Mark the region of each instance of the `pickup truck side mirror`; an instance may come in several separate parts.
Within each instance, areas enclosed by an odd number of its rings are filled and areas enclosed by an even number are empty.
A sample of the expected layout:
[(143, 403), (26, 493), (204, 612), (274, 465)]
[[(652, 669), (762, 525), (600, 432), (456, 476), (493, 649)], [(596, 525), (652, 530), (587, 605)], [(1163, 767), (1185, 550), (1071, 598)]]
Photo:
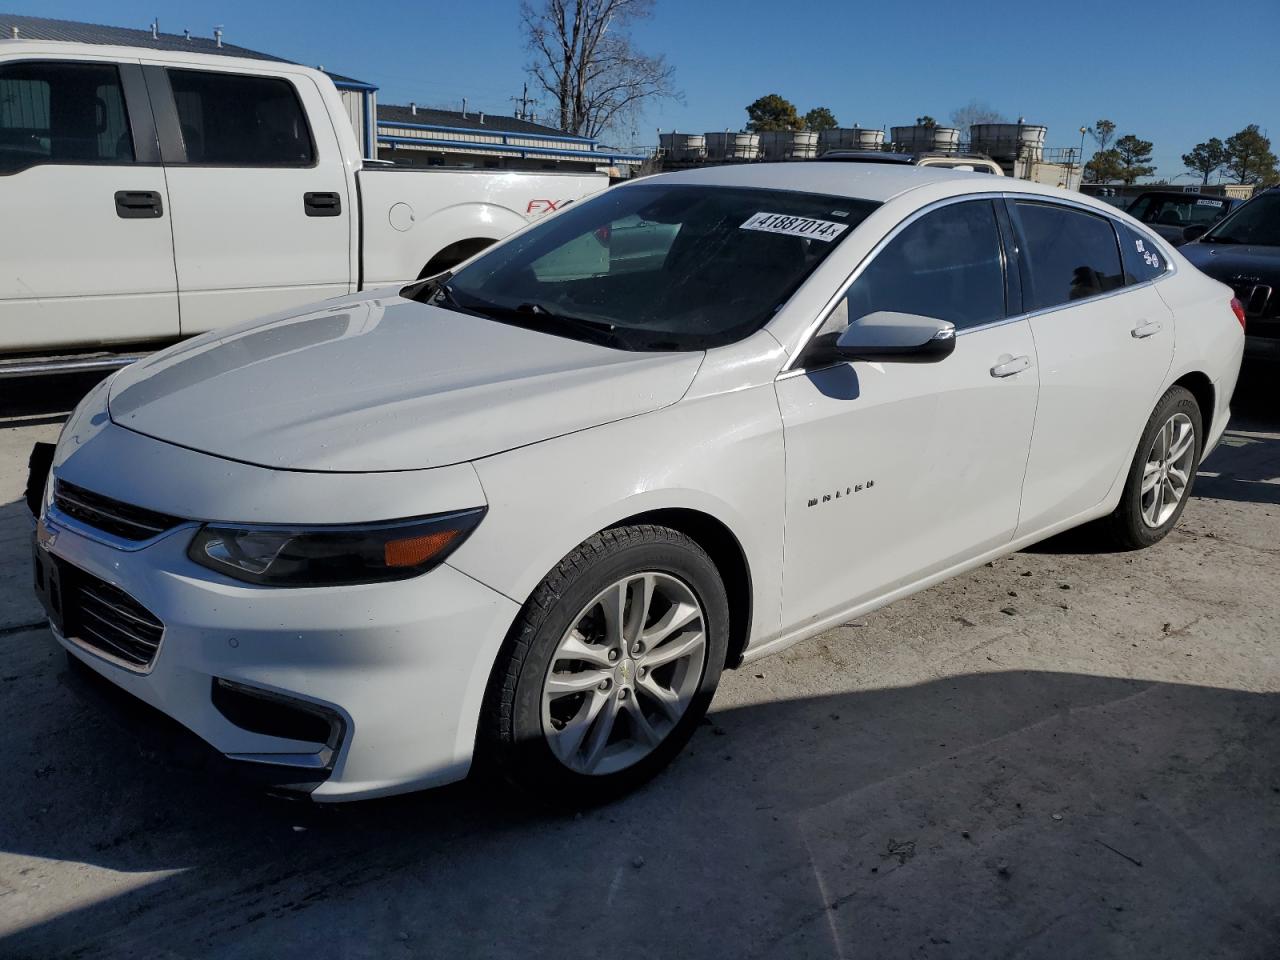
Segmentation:
[(1189, 226), (1183, 229), (1182, 234), (1182, 238), (1184, 242), (1190, 242), (1196, 240), (1205, 234), (1208, 228), (1204, 225), (1199, 224)]
[(955, 345), (955, 327), (951, 322), (912, 314), (884, 311), (878, 311), (861, 317), (838, 334), (829, 334), (815, 339), (803, 358), (806, 367), (852, 360), (887, 362), (938, 362), (953, 352)]

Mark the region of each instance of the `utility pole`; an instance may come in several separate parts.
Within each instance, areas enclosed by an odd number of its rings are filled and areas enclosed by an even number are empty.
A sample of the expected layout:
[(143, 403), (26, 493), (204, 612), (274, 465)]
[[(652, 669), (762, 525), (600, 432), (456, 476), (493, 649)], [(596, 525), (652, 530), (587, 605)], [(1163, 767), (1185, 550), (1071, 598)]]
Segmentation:
[(527, 94), (527, 81), (523, 85), (522, 95), (519, 97), (511, 97), (512, 102), (519, 104), (519, 108), (515, 114), (516, 118), (526, 121), (530, 120), (531, 115), (529, 109), (530, 105), (537, 101), (533, 98), (529, 98)]

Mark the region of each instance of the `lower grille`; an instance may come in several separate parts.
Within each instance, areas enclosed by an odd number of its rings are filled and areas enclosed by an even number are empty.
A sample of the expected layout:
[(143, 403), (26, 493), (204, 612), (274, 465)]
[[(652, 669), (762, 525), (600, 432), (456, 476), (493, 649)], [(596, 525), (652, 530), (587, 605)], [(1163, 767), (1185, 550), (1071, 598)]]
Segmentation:
[(147, 668), (154, 660), (165, 626), (156, 616), (127, 594), (102, 580), (64, 563), (59, 564), (64, 635), (136, 669)]

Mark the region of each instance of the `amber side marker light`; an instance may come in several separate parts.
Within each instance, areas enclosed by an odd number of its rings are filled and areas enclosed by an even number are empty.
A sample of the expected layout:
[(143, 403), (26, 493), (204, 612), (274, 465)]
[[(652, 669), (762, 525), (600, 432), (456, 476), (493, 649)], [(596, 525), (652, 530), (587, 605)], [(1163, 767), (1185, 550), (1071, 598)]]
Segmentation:
[(423, 564), (450, 544), (460, 534), (459, 530), (443, 530), (429, 534), (386, 542), (384, 546), (384, 561), (386, 566), (390, 568), (414, 567)]

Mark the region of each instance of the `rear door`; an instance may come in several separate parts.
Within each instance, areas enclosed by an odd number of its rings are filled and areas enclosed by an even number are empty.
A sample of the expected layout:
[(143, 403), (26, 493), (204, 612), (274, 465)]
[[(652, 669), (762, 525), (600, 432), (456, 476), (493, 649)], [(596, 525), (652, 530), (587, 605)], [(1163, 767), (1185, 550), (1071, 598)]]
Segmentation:
[[(1035, 532), (1088, 511), (1106, 498), (1121, 471), (1129, 464), (1172, 361), (1174, 341), (1173, 316), (1149, 280), (1123, 265), (1119, 239), (1112, 219), (1077, 207), (1043, 201), (1016, 199), (1007, 205), (1020, 238), (1023, 291), (1040, 365), (1040, 392), (1022, 502), (1018, 535)], [(1132, 261), (1158, 276), (1168, 268), (1162, 251), (1149, 239), (1145, 240), (1122, 226), (1129, 246), (1123, 263)]]
[(170, 221), (171, 212), (152, 119), (139, 63), (51, 58), (0, 62), (0, 349), (5, 352), (50, 349), (172, 337), (178, 335), (178, 306)]
[(145, 66), (157, 118), (173, 210), (173, 236), (184, 336), (345, 293), (352, 289), (351, 222), (354, 204), (339, 143), (318, 88), (309, 76), (301, 74), (192, 69), (175, 64)]

